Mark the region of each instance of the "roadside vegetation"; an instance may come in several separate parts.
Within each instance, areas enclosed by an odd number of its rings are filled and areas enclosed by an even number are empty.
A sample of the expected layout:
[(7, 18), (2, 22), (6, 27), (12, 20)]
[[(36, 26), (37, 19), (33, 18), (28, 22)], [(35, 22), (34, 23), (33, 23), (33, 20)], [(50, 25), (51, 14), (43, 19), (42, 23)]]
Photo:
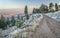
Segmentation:
[[(9, 22), (9, 19), (6, 21), (3, 15), (1, 15), (0, 22), (0, 28), (5, 29), (7, 28), (7, 26), (11, 27), (16, 25), (17, 27), (21, 27), (21, 26), (24, 22), (24, 20), (22, 19), (20, 19), (19, 15), (17, 18), (17, 22), (14, 17), (15, 16), (10, 17), (12, 18)], [(55, 12), (59, 10), (58, 8), (58, 4), (57, 3), (53, 4), (52, 2), (48, 5), (42, 4), (39, 9), (33, 8), (32, 14), (33, 12), (33, 14), (38, 13), (46, 13)], [(30, 16), (29, 17), (28, 10), (27, 4), (24, 9), (25, 9), (24, 12), (25, 16), (25, 20), (28, 20)]]

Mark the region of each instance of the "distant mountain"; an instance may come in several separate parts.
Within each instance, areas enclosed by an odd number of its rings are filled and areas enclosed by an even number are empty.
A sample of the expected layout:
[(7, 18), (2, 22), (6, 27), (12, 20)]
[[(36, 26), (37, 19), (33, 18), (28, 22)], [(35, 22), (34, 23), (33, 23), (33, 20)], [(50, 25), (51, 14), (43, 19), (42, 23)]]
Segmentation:
[(23, 14), (24, 11), (20, 9), (16, 8), (18, 9), (0, 9), (0, 16), (3, 15), (6, 17), (12, 16), (16, 14)]
[(16, 8), (18, 9), (0, 9), (0, 14), (4, 14), (9, 13), (16, 14), (23, 13), (23, 11), (24, 10), (20, 9)]

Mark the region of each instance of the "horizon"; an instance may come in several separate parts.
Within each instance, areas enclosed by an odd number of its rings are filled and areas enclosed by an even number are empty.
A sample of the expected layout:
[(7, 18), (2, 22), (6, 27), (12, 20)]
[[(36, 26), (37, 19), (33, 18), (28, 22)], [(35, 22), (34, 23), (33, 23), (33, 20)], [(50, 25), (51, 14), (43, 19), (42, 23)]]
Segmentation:
[[(33, 8), (39, 8), (41, 4), (43, 4), (50, 5), (48, 4), (52, 2), (54, 5), (56, 3), (60, 5), (60, 1), (58, 0), (0, 0), (0, 11), (3, 10), (7, 10), (5, 9), (10, 10), (15, 10), (16, 11), (15, 9), (19, 9), (19, 10), (16, 10), (19, 11), (20, 9), (20, 14), (21, 13), (24, 13), (24, 9), (27, 4), (28, 7), (28, 12), (31, 13), (32, 13)], [(0, 13), (1, 15), (1, 11)]]
[(52, 2), (53, 4), (56, 3), (60, 4), (60, 1), (58, 0), (0, 0), (0, 9), (9, 9), (18, 8), (22, 9), (23, 8), (27, 5), (29, 8), (30, 10), (30, 8), (35, 6), (36, 7), (40, 6), (42, 4), (47, 4), (47, 5)]

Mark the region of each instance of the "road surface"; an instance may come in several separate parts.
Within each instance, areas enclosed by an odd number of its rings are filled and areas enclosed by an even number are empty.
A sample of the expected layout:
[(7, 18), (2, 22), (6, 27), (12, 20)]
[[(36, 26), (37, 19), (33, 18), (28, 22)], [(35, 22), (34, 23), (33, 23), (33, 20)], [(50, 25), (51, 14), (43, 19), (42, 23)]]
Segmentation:
[(43, 15), (43, 19), (36, 31), (37, 32), (35, 32), (29, 37), (27, 38), (60, 38), (60, 23), (53, 19), (45, 15)]

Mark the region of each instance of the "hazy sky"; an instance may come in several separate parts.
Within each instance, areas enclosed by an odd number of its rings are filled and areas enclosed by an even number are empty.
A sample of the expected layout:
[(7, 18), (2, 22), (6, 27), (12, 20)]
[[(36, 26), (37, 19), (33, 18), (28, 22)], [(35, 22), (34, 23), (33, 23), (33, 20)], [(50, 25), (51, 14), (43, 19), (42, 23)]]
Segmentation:
[(0, 0), (0, 8), (21, 8), (25, 6), (26, 5), (32, 6), (36, 6), (42, 4), (43, 3), (47, 4), (51, 2), (56, 3), (60, 3), (60, 0)]
[(42, 3), (47, 4), (51, 3), (49, 2), (58, 3), (59, 5), (60, 1), (60, 0), (0, 0), (0, 9), (6, 9), (17, 8), (24, 9), (24, 6), (27, 5), (28, 5), (30, 11), (31, 9), (32, 11), (32, 8), (36, 7), (36, 8), (40, 6)]

